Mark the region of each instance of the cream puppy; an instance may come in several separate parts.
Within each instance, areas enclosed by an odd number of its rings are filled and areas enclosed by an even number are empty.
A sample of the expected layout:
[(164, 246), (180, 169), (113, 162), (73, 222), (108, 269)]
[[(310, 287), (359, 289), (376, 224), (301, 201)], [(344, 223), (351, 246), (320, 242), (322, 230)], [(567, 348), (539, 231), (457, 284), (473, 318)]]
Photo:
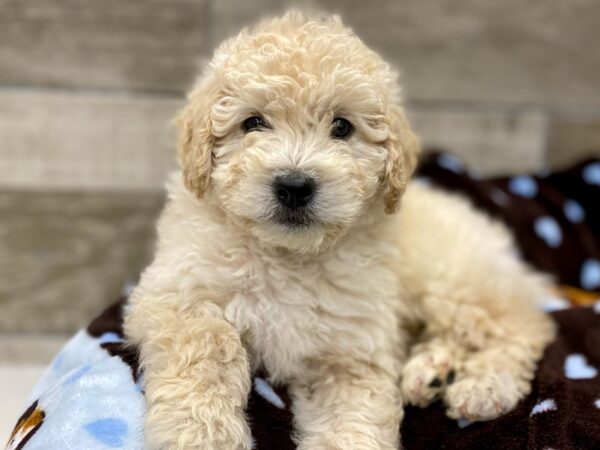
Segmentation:
[(189, 96), (189, 102), (179, 117), (181, 174), (169, 182), (169, 200), (158, 225), (159, 239), (154, 262), (147, 268), (132, 295), (125, 323), (129, 341), (140, 348), (148, 405), (147, 448), (236, 450), (251, 448), (252, 441), (244, 413), (253, 368), (265, 367), (274, 383), (287, 383), (293, 396), (299, 449), (398, 449), (403, 402), (423, 406), (441, 397), (450, 417), (486, 421), (511, 410), (528, 391), (537, 361), (553, 334), (552, 322), (532, 305), (547, 289), (547, 279), (532, 272), (517, 258), (508, 232), (460, 199), (418, 184), (407, 184), (416, 162), (419, 145), (404, 117), (395, 73), (377, 54), (367, 48), (337, 17), (309, 20), (299, 13), (290, 13), (222, 43)]

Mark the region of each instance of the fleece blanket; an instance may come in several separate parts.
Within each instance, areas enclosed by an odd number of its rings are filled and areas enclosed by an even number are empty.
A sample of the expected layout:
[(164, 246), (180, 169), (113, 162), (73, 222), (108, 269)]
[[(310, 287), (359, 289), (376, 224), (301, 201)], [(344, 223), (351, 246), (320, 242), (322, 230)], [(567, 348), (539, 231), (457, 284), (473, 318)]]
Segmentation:
[[(439, 403), (424, 409), (408, 407), (401, 431), (403, 446), (408, 449), (571, 449), (600, 448), (600, 225), (600, 161), (589, 160), (564, 172), (482, 180), (470, 171), (455, 156), (442, 153), (431, 155), (422, 162), (419, 182), (431, 182), (448, 189), (465, 193), (479, 206), (504, 220), (514, 230), (524, 256), (533, 264), (555, 275), (563, 285), (549, 296), (546, 307), (558, 325), (559, 333), (556, 341), (547, 348), (537, 370), (531, 394), (510, 413), (494, 421), (475, 423), (448, 419)], [(125, 296), (105, 311), (84, 330), (79, 332), (56, 357), (32, 394), (30, 405), (20, 418), (8, 443), (7, 449), (84, 449), (144, 449), (143, 426), (145, 403), (143, 393), (143, 375), (139, 371), (136, 351), (124, 345), (122, 322)], [(271, 386), (266, 373), (255, 373), (247, 410), (256, 450), (290, 450), (296, 448), (292, 438), (291, 400), (285, 386)]]

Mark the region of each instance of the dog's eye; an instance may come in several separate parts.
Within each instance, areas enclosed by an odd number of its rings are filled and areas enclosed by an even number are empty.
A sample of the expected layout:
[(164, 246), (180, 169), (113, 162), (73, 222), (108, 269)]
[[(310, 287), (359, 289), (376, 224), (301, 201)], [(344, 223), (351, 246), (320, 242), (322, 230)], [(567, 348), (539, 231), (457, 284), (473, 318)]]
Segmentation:
[(247, 119), (242, 123), (242, 128), (246, 134), (252, 131), (259, 131), (269, 127), (263, 118), (259, 116), (254, 116)]
[(351, 123), (347, 120), (343, 118), (335, 118), (332, 123), (331, 136), (337, 139), (345, 139), (349, 137), (352, 133), (354, 129)]

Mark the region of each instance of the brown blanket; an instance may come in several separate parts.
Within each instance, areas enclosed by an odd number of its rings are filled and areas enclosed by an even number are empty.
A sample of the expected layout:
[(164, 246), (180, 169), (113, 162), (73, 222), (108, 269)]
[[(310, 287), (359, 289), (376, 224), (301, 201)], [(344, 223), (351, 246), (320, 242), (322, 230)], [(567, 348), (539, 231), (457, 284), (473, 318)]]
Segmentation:
[(555, 275), (558, 282), (590, 291), (600, 291), (600, 160), (589, 159), (571, 168), (559, 172), (481, 179), (473, 173), (454, 156), (446, 153), (433, 153), (423, 159), (417, 176), (447, 190), (459, 193), (469, 198), (475, 205), (502, 220), (512, 229), (525, 259), (539, 269)]
[[(559, 326), (558, 338), (546, 351), (537, 371), (530, 395), (511, 413), (494, 421), (469, 424), (449, 419), (445, 415), (443, 406), (438, 402), (425, 409), (408, 406), (401, 431), (403, 445), (407, 450), (428, 449), (537, 449), (591, 449), (600, 448), (600, 349), (600, 303), (589, 307), (576, 307), (551, 313)], [(265, 374), (255, 374), (255, 386), (249, 399), (248, 414), (257, 450), (291, 450), (296, 448), (291, 438), (293, 418), (290, 410), (291, 402), (285, 387), (274, 387), (273, 391), (277, 396), (265, 395), (263, 380), (268, 379)], [(92, 322), (88, 330), (93, 337), (110, 332), (122, 334), (122, 309), (123, 299)], [(132, 373), (137, 375), (137, 356), (125, 350), (123, 344), (107, 344), (106, 351), (121, 358), (132, 367)]]

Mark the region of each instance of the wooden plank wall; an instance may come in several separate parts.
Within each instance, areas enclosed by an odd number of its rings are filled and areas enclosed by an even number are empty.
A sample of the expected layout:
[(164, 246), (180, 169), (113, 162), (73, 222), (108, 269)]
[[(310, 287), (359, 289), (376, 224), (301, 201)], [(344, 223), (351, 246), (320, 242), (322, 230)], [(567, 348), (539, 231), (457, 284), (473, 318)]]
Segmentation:
[[(221, 40), (263, 16), (295, 6), (339, 12), (369, 45), (381, 52), (400, 70), (410, 117), (424, 144), (452, 150), (463, 156), (481, 173), (532, 171), (548, 164), (565, 165), (592, 149), (600, 149), (600, 55), (596, 48), (600, 38), (600, 0), (505, 0), (498, 2), (475, 0), (21, 0), (0, 0), (0, 332), (71, 332), (88, 322), (104, 305), (113, 301), (127, 280), (134, 280), (151, 258), (154, 222), (163, 202), (162, 185), (168, 171), (175, 167), (173, 130), (168, 127), (196, 73), (199, 64)], [(6, 341), (0, 333), (0, 358)]]
[(594, 47), (600, 36), (597, 20), (600, 15), (600, 2), (594, 0), (482, 2), (475, 0), (421, 2), (417, 0), (307, 0), (303, 1), (165, 0), (0, 0), (0, 186), (41, 189), (160, 189), (165, 173), (174, 166), (173, 137), (167, 123), (182, 103), (184, 93), (193, 80), (200, 60), (222, 39), (267, 14), (280, 12), (290, 5), (337, 12), (369, 43), (401, 69), (411, 116), (425, 144), (449, 148), (461, 154), (485, 173), (538, 168), (548, 162), (567, 163), (575, 152), (594, 145), (599, 148), (598, 128), (600, 113), (600, 53)]

